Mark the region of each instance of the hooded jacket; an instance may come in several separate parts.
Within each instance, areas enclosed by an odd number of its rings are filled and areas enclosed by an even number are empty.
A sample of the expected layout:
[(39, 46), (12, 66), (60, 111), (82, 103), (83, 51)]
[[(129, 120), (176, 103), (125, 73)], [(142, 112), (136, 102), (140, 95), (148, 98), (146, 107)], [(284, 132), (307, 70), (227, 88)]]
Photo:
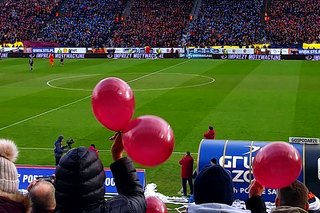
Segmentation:
[(61, 135), (60, 135), (57, 140), (54, 144), (54, 153), (55, 157), (60, 157), (62, 156), (64, 152), (66, 152), (63, 147), (62, 148), (61, 141), (65, 138)]
[(18, 192), (16, 193), (7, 193), (0, 191), (0, 212), (3, 213), (29, 213), (31, 209), (31, 203), (30, 199), (27, 195), (23, 195)]
[(119, 195), (107, 201), (104, 200), (105, 188), (105, 179), (106, 177), (102, 163), (94, 151), (84, 147), (80, 147), (71, 150), (65, 155), (61, 159), (56, 169), (55, 175), (56, 203), (57, 203), (56, 212), (61, 213), (114, 213), (138, 212), (142, 213), (146, 211), (146, 204), (142, 187), (139, 180), (134, 166), (132, 162), (129, 158), (122, 158), (116, 161), (110, 166)]

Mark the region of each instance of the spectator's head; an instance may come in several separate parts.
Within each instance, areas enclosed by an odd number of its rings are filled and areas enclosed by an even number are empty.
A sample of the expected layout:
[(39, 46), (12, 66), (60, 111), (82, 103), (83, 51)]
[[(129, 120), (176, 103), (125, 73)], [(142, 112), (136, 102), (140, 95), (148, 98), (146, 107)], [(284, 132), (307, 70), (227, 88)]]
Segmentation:
[(60, 160), (55, 172), (55, 190), (57, 209), (58, 209), (64, 212), (74, 212), (98, 205), (104, 202), (105, 187), (104, 183), (106, 178), (102, 163), (95, 152), (85, 147), (78, 147), (80, 148), (75, 148), (66, 153)]
[(29, 195), (32, 202), (32, 212), (35, 213), (39, 212), (43, 212), (46, 210), (54, 210), (56, 206), (55, 195), (55, 189), (52, 183), (51, 183), (47, 181), (40, 181), (37, 183), (31, 189)]
[(306, 186), (302, 183), (297, 180), (294, 182), (289, 186), (278, 190), (277, 196), (275, 201), (277, 207), (280, 206), (286, 206), (299, 207), (308, 211), (309, 207), (308, 198), (308, 190)]
[(216, 165), (217, 163), (217, 159), (216, 158), (212, 158), (210, 161), (211, 166), (212, 165)]
[(213, 127), (211, 126), (209, 126), (209, 130), (213, 130)]
[(229, 172), (219, 165), (215, 165), (211, 166), (207, 166), (202, 169), (197, 176), (194, 182), (194, 199), (196, 204), (209, 203), (221, 203), (229, 205), (233, 203), (234, 199), (233, 184), (231, 175)]
[(12, 141), (4, 139), (0, 139), (0, 166), (1, 170), (0, 175), (0, 191), (7, 193), (14, 193), (18, 191), (18, 177), (17, 170), (14, 164), (18, 156), (18, 152), (17, 147)]

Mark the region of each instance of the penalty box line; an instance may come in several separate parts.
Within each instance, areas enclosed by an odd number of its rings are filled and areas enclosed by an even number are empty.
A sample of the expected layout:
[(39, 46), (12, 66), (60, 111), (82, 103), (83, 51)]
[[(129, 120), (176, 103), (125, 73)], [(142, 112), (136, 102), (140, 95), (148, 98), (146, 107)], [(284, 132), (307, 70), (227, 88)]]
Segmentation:
[[(4, 130), (8, 128), (12, 127), (25, 122), (39, 117), (47, 114), (61, 109), (77, 103), (87, 99), (91, 97), (91, 95), (85, 97), (67, 104), (61, 106), (50, 110), (28, 118), (22, 120), (11, 124), (0, 128), (0, 131)], [(183, 64), (189, 62), (189, 60), (187, 60), (179, 63), (162, 69), (145, 75), (139, 77), (128, 81), (126, 82), (129, 83), (145, 78), (150, 76), (161, 72), (172, 68)]]

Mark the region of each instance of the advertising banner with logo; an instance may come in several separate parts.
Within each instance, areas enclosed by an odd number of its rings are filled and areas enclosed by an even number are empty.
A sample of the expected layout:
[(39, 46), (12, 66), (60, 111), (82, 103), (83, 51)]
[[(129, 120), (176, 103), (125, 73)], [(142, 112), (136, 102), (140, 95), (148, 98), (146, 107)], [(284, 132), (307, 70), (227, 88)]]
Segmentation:
[[(51, 167), (31, 166), (15, 166), (17, 167), (19, 182), (19, 190), (26, 190), (29, 184), (38, 177), (45, 176), (50, 176), (55, 173), (55, 167)], [(112, 173), (110, 169), (105, 169), (106, 178), (105, 181), (105, 192), (108, 193), (112, 194), (116, 194), (117, 192), (114, 180)], [(137, 174), (140, 181), (143, 187), (144, 188), (146, 184), (146, 177), (145, 170), (143, 169), (137, 169)]]
[(54, 48), (54, 53), (84, 53), (82, 54), (86, 53), (86, 48), (65, 48), (61, 47), (63, 48)]
[(36, 47), (32, 48), (32, 53), (54, 53), (55, 51), (55, 49), (53, 48), (43, 48)]
[(270, 54), (274, 55), (278, 55), (281, 54), (282, 50), (281, 52), (281, 49), (270, 49)]
[[(190, 53), (205, 53), (210, 54), (208, 53), (215, 54), (223, 54), (223, 50), (225, 49), (221, 48), (217, 49), (218, 48), (188, 48), (187, 52)], [(228, 54), (254, 54), (254, 50), (253, 48), (229, 49), (231, 48), (227, 49)]]
[(281, 60), (281, 55), (265, 55), (247, 54), (229, 54), (227, 55), (221, 55), (220, 58), (223, 59), (243, 60)]
[(298, 49), (298, 54), (301, 55), (320, 55), (320, 49)]
[(8, 53), (1, 53), (0, 51), (0, 58), (8, 58)]
[[(270, 142), (242, 141), (206, 140), (203, 140), (200, 145), (198, 153), (198, 171), (200, 171), (204, 166), (209, 164), (211, 158), (216, 158), (221, 166), (230, 171), (233, 179), (234, 187), (235, 199), (247, 200), (248, 196), (248, 188), (250, 181), (254, 179), (251, 167), (255, 156), (259, 150)], [(297, 149), (300, 154), (303, 164), (302, 172), (298, 178), (301, 182), (305, 183), (306, 185), (315, 195), (320, 196), (320, 162), (320, 145), (291, 143)], [(265, 201), (274, 202), (276, 195), (276, 190), (267, 188), (262, 196)]]

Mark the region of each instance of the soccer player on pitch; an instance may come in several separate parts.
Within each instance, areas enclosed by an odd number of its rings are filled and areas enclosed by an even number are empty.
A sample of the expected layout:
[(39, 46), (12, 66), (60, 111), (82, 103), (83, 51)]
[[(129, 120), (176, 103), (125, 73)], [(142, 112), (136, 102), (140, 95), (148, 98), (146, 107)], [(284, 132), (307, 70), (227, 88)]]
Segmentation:
[(63, 66), (64, 64), (64, 58), (62, 54), (61, 53), (60, 62), (60, 66)]
[(50, 54), (49, 58), (50, 62), (50, 66), (53, 66), (54, 61), (54, 57), (53, 54)]
[(30, 67), (30, 70), (32, 73), (33, 69), (33, 59), (34, 55), (30, 55), (29, 63)]

